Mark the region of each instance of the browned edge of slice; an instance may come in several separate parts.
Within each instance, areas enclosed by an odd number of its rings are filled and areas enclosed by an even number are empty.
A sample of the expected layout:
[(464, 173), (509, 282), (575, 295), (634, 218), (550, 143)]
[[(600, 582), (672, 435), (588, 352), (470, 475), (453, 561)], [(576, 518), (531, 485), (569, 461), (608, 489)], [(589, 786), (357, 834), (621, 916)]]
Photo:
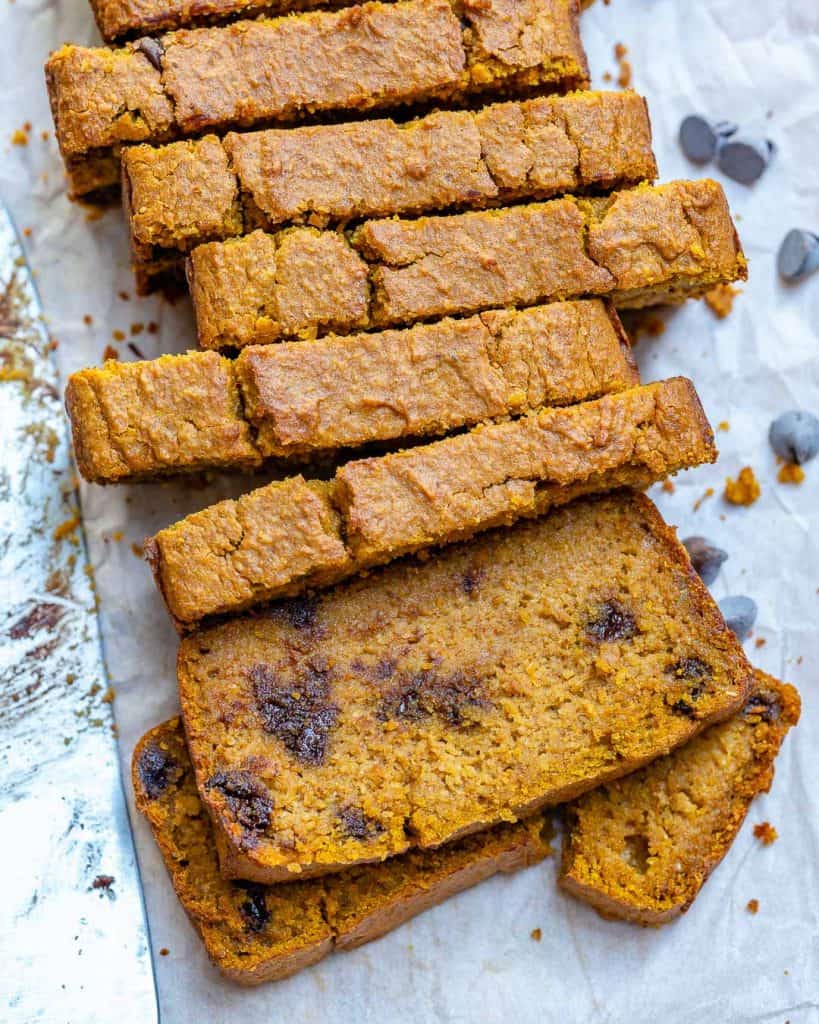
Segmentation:
[[(688, 910), (712, 871), (720, 864), (738, 834), (753, 799), (770, 788), (774, 774), (774, 761), (787, 732), (799, 722), (800, 700), (796, 690), (757, 669), (754, 687), (744, 708), (732, 718), (715, 725), (683, 747), (634, 774), (600, 787), (564, 807), (566, 824), (559, 884), (568, 892), (593, 906), (602, 916), (655, 927), (670, 922)], [(677, 821), (689, 828), (684, 840), (672, 827)], [(734, 751), (731, 741), (737, 741), (741, 749)]]
[(357, 869), (332, 877), (269, 887), (225, 880), (220, 873), (211, 823), (199, 799), (181, 724), (178, 717), (155, 727), (139, 740), (132, 757), (132, 781), (138, 810), (146, 817), (177, 895), (213, 963), (230, 979), (246, 986), (283, 979), (318, 961), (334, 949), (351, 949), (378, 938), (431, 907), (497, 873), (512, 872), (536, 864), (551, 853), (546, 825), (539, 817), (518, 825), (499, 827), (440, 850), (410, 854), (381, 865)]

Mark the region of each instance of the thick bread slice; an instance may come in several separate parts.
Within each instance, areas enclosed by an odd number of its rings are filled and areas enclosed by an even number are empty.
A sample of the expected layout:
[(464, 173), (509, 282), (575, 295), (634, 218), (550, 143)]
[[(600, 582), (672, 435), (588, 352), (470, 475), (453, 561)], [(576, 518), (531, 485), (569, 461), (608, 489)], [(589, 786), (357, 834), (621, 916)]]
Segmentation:
[(246, 348), (234, 362), (211, 352), (194, 352), (147, 361), (123, 363), (112, 361), (71, 374), (65, 393), (78, 467), (85, 479), (99, 483), (131, 481), (208, 468), (255, 469), (264, 459), (300, 457), (373, 442), (442, 434), (457, 428), (519, 414), (543, 405), (567, 405), (633, 386), (640, 380), (624, 333), (614, 310), (595, 299), (512, 311), (492, 311), (461, 320), (446, 320), (413, 328)]
[(201, 798), (211, 814), (225, 875), (270, 882), (314, 875), (441, 844), (569, 799), (669, 752), (743, 705), (752, 682), (752, 670), (674, 535), (644, 496), (625, 492), (556, 509), (547, 516), (447, 548), (424, 562), (403, 562), (305, 600), (283, 602), (262, 615), (237, 619), (187, 637), (179, 647), (178, 674), (184, 723)]
[(283, 595), (290, 595), (427, 547), (460, 540), (494, 526), (537, 514), (582, 494), (600, 492), (623, 486), (644, 487), (678, 470), (714, 460), (716, 456), (712, 433), (691, 382), (679, 377), (566, 408), (537, 410), (517, 419), (482, 426), (435, 443), (344, 464), (330, 482), (315, 483), (309, 496), (302, 477), (285, 479), (204, 509), (159, 532), (145, 544), (158, 587), (180, 632), (191, 629), (209, 616), (231, 614)]
[(630, 776), (602, 786), (565, 807), (567, 825), (559, 883), (566, 890), (595, 907), (602, 915), (646, 925), (661, 925), (686, 912), (712, 871), (724, 857), (743, 823), (752, 799), (769, 789), (774, 775), (774, 760), (788, 730), (799, 721), (800, 697), (794, 688), (758, 671), (755, 686), (743, 710), (732, 718), (715, 725), (677, 751)]
[(232, 980), (247, 986), (284, 978), (323, 958), (334, 949), (349, 949), (374, 940), (432, 906), (498, 872), (512, 872), (537, 863), (551, 853), (543, 820), (537, 817), (517, 825), (503, 825), (436, 851), (412, 852), (381, 865), (354, 869), (328, 878), (271, 887), (224, 880), (220, 873), (209, 818), (199, 799), (181, 725), (176, 718), (152, 729), (140, 741), (133, 754), (132, 775), (137, 805), (150, 824), (177, 895), (215, 965)]
[[(336, 246), (332, 258), (303, 259), (301, 249), (316, 244), (307, 227), (269, 234), (254, 232), (244, 237), (201, 245), (189, 256), (188, 271), (201, 348), (228, 348), (326, 332), (320, 318), (329, 294), (341, 310), (332, 329), (338, 331), (406, 324), (448, 315), (464, 315), (495, 307), (521, 307), (567, 298), (606, 296), (623, 309), (674, 302), (700, 296), (717, 284), (746, 278), (747, 266), (721, 185), (706, 179), (651, 186), (646, 184), (601, 198), (566, 196), (548, 201), (465, 213), (405, 219), (366, 220), (349, 237), (328, 231)], [(367, 284), (363, 307), (361, 285), (350, 289), (333, 271), (343, 247), (346, 260), (355, 261)], [(296, 279), (301, 286), (300, 305), (277, 312)]]

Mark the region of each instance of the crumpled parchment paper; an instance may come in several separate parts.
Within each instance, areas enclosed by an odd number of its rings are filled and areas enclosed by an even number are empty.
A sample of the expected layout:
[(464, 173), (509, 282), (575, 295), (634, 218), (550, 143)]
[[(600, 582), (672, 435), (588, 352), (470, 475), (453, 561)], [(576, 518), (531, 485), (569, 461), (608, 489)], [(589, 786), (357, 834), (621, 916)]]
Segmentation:
[[(145, 823), (133, 816), (154, 948), (159, 994), (164, 1024), (286, 1020), (336, 1022), (590, 1022), (819, 1021), (819, 677), (819, 517), (819, 461), (809, 466), (802, 486), (780, 485), (766, 435), (771, 418), (786, 409), (819, 407), (819, 274), (795, 287), (782, 286), (775, 272), (775, 253), (786, 230), (797, 225), (819, 232), (819, 7), (816, 0), (599, 0), (583, 16), (583, 33), (598, 88), (606, 70), (616, 76), (615, 41), (628, 46), (635, 87), (649, 98), (662, 179), (720, 173), (688, 165), (675, 143), (679, 120), (690, 111), (735, 121), (778, 144), (776, 159), (759, 183), (750, 189), (724, 180), (750, 264), (750, 279), (729, 317), (721, 322), (700, 302), (668, 314), (663, 335), (641, 339), (636, 351), (646, 381), (680, 373), (694, 378), (713, 425), (726, 421), (731, 428), (718, 433), (720, 463), (682, 475), (672, 495), (655, 488), (655, 499), (683, 536), (703, 533), (731, 553), (713, 592), (750, 594), (759, 603), (759, 620), (747, 647), (755, 664), (799, 686), (804, 704), (802, 723), (784, 744), (772, 793), (757, 800), (734, 846), (686, 917), (658, 932), (605, 921), (555, 888), (555, 861), (481, 885), (359, 951), (337, 955), (285, 982), (245, 991), (223, 981), (212, 968), (175, 899)], [(97, 43), (90, 12), (82, 0), (4, 0), (0, 15), (4, 87), (0, 96), (0, 190), (22, 228), (53, 333), (62, 374), (101, 360), (109, 343), (126, 359), (136, 358), (128, 340), (146, 357), (194, 345), (188, 304), (134, 299), (123, 223), (117, 209), (96, 220), (67, 201), (53, 134), (41, 69), (48, 52), (64, 41)], [(176, 639), (147, 571), (130, 546), (174, 519), (251, 484), (230, 478), (202, 490), (190, 482), (118, 488), (82, 487), (82, 502), (100, 601), (107, 663), (114, 686), (124, 771), (137, 737), (176, 708), (174, 665)], [(721, 497), (726, 477), (751, 464), (762, 484), (762, 498), (750, 508), (729, 507)], [(765, 848), (752, 835), (752, 824), (770, 819), (781, 839)], [(27, 146), (11, 145), (12, 133), (30, 121)], [(751, 898), (760, 900), (756, 917), (744, 909)], [(715, 494), (693, 509), (708, 487)]]

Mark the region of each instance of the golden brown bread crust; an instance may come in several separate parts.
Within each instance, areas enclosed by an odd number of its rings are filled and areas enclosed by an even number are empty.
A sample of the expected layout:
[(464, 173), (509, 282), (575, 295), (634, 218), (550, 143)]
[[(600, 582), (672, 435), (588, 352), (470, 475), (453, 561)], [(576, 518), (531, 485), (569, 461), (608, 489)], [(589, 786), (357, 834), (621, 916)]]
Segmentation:
[(771, 787), (774, 760), (787, 732), (799, 720), (800, 706), (798, 691), (757, 670), (755, 685), (744, 709), (728, 720), (715, 725), (672, 755), (655, 762), (635, 774), (605, 785), (564, 808), (567, 822), (560, 877), (560, 886), (596, 908), (602, 915), (645, 925), (663, 925), (687, 910), (712, 871), (724, 857), (742, 825), (753, 798)]
[[(316, 527), (294, 523), (290, 503), (282, 500), (282, 488), (304, 486), (300, 477), (262, 487), (237, 499), (213, 505), (162, 530), (151, 539), (149, 553), (156, 581), (178, 630), (190, 630), (209, 617), (235, 613), (280, 596), (295, 594), (429, 546), (455, 542), (492, 527), (539, 514), (580, 495), (626, 486), (645, 486), (682, 469), (716, 459), (712, 433), (690, 381), (678, 378), (631, 389), (568, 408), (542, 409), (521, 417), (397, 453), (345, 463), (323, 488), (320, 537), (333, 531), (332, 558), (312, 540)], [(319, 505), (308, 523), (318, 522)]]
[[(450, 100), (481, 92), (518, 94), (538, 86), (560, 89), (584, 88), (589, 76), (577, 26), (579, 12), (576, 0), (495, 0), (478, 5), (446, 0), (404, 0), (392, 3), (371, 2), (343, 10), (310, 12), (282, 18), (238, 21), (221, 27), (182, 29), (154, 38), (147, 37), (117, 50), (65, 46), (47, 61), (46, 74), (56, 131), (74, 197), (80, 190), (104, 191), (116, 186), (110, 159), (125, 144), (137, 141), (156, 143), (202, 132), (297, 120), (320, 111), (355, 111), (435, 100)], [(149, 104), (144, 111), (137, 98)]]
[(83, 478), (99, 483), (146, 479), (166, 474), (220, 467), (247, 469), (258, 467), (262, 460), (243, 412), (242, 404), (231, 361), (212, 352), (193, 352), (183, 356), (162, 356), (155, 360), (121, 365), (108, 360), (102, 367), (85, 369), (70, 376), (64, 397), (71, 425), (76, 463)]
[(288, 601), (259, 616), (233, 620), (183, 639), (177, 665), (184, 724), (200, 793), (215, 822), (225, 874), (269, 882), (318, 873), (432, 846), (568, 799), (667, 753), (743, 704), (753, 677), (749, 665), (678, 541), (644, 496), (622, 493), (555, 510), (549, 516), (448, 548), (426, 561), (402, 563), (317, 595), (313, 601)]
[(212, 828), (197, 793), (193, 771), (178, 718), (153, 728), (137, 743), (132, 760), (132, 780), (138, 808), (147, 818), (180, 902), (200, 936), (213, 963), (231, 980), (246, 985), (282, 979), (323, 958), (334, 949), (350, 949), (377, 938), (434, 905), (496, 873), (515, 871), (537, 863), (551, 853), (541, 819), (492, 830), (439, 851), (413, 852), (379, 866), (351, 870), (334, 877), (270, 888), (227, 881), (219, 873)]
[(493, 205), (520, 198), (545, 198), (564, 192), (620, 188), (657, 177), (646, 102), (633, 92), (582, 92), (564, 96), (498, 103), (476, 111), (438, 111), (402, 125), (387, 119), (283, 130), (276, 129), (171, 143), (165, 147), (134, 146), (123, 152), (122, 171), (134, 264), (138, 273), (149, 276), (175, 252), (180, 256), (202, 243), (247, 233), (255, 227), (270, 231), (290, 222), (324, 227), (357, 218)]
[(462, 320), (444, 320), (411, 328), (344, 337), (329, 336), (315, 342), (247, 347), (234, 362), (210, 352), (195, 352), (136, 363), (105, 362), (104, 366), (79, 371), (69, 378), (66, 397), (78, 466), (84, 478), (96, 483), (112, 483), (209, 468), (242, 469), (258, 466), (264, 458), (294, 458), (372, 442), (443, 434), (452, 429), (518, 414), (543, 405), (566, 405), (637, 385), (639, 376), (616, 313), (597, 299), (514, 311), (493, 311)]
[[(564, 197), (547, 202), (443, 216), (365, 221), (348, 239), (336, 232), (329, 233), (357, 264), (363, 276), (355, 291), (336, 286), (332, 294), (341, 305), (354, 304), (357, 327), (384, 327), (451, 315), (464, 315), (494, 306), (520, 306), (586, 295), (609, 296), (619, 308), (680, 301), (702, 295), (715, 284), (747, 277), (747, 267), (721, 186), (711, 180), (683, 181), (616, 192), (605, 198)], [(190, 256), (191, 287), (201, 347), (217, 348), (273, 341), (323, 328), (304, 302), (301, 325), (296, 315), (287, 326), (264, 314), (265, 302), (275, 306), (277, 289), (271, 286), (272, 266), (260, 251), (262, 244), (275, 251), (277, 235), (255, 234), (201, 246)], [(332, 286), (333, 269), (316, 260), (304, 268), (301, 283), (324, 296)], [(277, 254), (279, 273), (284, 259)], [(338, 332), (351, 329), (337, 323)]]

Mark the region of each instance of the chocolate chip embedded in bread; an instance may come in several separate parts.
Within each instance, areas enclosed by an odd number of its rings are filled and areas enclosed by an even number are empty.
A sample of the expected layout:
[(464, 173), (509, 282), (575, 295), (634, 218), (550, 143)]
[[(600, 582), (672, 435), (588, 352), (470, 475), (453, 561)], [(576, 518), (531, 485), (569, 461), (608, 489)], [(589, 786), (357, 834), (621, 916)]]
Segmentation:
[(223, 794), (228, 808), (242, 828), (250, 832), (262, 832), (268, 827), (273, 807), (273, 802), (267, 789), (261, 780), (248, 771), (240, 770), (216, 772), (205, 784), (205, 790), (215, 789)]
[(587, 624), (586, 629), (587, 634), (597, 641), (604, 642), (611, 642), (630, 639), (637, 633), (636, 621), (632, 613), (620, 602), (616, 600), (611, 600), (602, 603)]
[(667, 668), (666, 673), (682, 681), (682, 687), (677, 689), (667, 697), (667, 701), (670, 705), (673, 712), (693, 719), (697, 718), (696, 702), (706, 691), (713, 674), (711, 666), (700, 658), (692, 656), (683, 658)]
[(363, 841), (373, 838), (384, 833), (384, 827), (378, 819), (366, 815), (361, 807), (347, 806), (341, 809), (338, 815), (343, 830), (348, 837)]
[(758, 716), (761, 720), (770, 723), (778, 721), (782, 712), (782, 704), (778, 694), (772, 690), (760, 689), (753, 693), (742, 712), (745, 717)]
[(261, 664), (253, 667), (249, 673), (257, 706), (265, 731), (276, 736), (299, 761), (311, 765), (319, 765), (324, 761), (329, 733), (336, 723), (340, 709), (329, 700), (330, 693), (329, 672), (320, 666), (310, 666), (297, 678), (280, 677), (271, 666)]
[(376, 715), (382, 721), (399, 718), (408, 721), (417, 721), (434, 714), (451, 726), (459, 726), (475, 723), (476, 713), (489, 708), (491, 704), (482, 693), (482, 682), (478, 676), (458, 670), (444, 674), (434, 670), (424, 670), (411, 675), (406, 675), (390, 690), (383, 694)]
[(247, 882), (238, 882), (234, 884), (246, 892), (246, 898), (239, 906), (239, 910), (248, 931), (255, 933), (263, 931), (271, 919), (271, 913), (267, 905), (265, 887), (257, 883)]
[(157, 40), (151, 37), (142, 37), (135, 43), (135, 48), (145, 56), (156, 70), (161, 72), (163, 69), (162, 62), (165, 52), (164, 46)]
[(137, 772), (141, 784), (147, 796), (151, 799), (156, 799), (163, 794), (170, 784), (176, 785), (184, 773), (183, 770), (169, 753), (156, 744), (150, 744), (144, 748), (138, 761)]

